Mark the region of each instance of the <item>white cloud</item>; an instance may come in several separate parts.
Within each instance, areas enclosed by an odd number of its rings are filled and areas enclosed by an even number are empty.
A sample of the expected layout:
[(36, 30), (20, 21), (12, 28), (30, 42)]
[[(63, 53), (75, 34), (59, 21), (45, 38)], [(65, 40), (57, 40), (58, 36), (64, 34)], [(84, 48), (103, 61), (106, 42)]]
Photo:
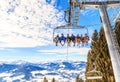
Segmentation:
[(63, 17), (63, 12), (58, 12), (58, 10), (54, 8), (53, 4), (54, 2), (54, 0), (50, 6), (50, 4), (46, 4), (45, 0), (10, 0), (6, 0), (8, 1), (1, 0), (0, 3), (1, 4), (0, 7), (0, 47), (30, 47), (41, 46), (51, 44), (52, 38), (52, 28), (56, 26), (60, 25), (65, 22), (62, 20), (61, 20)]
[(4, 50), (6, 48), (0, 48), (0, 50)]
[[(89, 48), (68, 48), (69, 53), (74, 53), (73, 56), (76, 52), (77, 53), (81, 55), (85, 55), (89, 53), (87, 52), (91, 49)], [(61, 48), (63, 49), (59, 49), (45, 50), (38, 50), (38, 52), (45, 53), (53, 53), (62, 54), (66, 54), (67, 50), (67, 48)]]

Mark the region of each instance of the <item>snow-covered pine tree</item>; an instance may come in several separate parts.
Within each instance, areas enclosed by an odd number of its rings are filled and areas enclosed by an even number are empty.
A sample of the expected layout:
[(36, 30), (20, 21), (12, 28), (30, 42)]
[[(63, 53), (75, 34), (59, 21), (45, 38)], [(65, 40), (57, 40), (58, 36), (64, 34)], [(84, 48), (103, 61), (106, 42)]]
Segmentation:
[(51, 82), (55, 82), (55, 78), (53, 78)]
[(48, 82), (47, 78), (45, 77), (44, 76), (43, 82)]

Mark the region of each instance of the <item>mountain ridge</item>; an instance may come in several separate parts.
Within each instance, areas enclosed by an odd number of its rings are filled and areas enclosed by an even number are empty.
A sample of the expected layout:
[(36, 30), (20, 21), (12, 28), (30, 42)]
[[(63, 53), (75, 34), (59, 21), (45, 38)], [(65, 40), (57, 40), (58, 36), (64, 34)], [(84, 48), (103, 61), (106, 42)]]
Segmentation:
[(79, 75), (84, 75), (85, 68), (86, 66), (86, 62), (81, 61), (77, 62), (67, 61), (57, 62), (59, 61), (55, 62), (41, 63), (32, 63), (26, 62), (28, 63), (21, 61), (21, 64), (20, 61), (16, 62), (17, 61), (9, 63), (4, 63), (0, 65), (0, 82), (11, 82), (9, 81), (14, 82), (40, 82), (38, 81), (42, 82), (43, 81), (43, 77), (48, 77), (50, 79), (54, 78), (52, 77), (57, 77), (57, 79), (55, 79), (60, 81), (63, 80), (67, 80), (64, 82), (71, 82), (71, 80), (75, 80), (76, 76)]

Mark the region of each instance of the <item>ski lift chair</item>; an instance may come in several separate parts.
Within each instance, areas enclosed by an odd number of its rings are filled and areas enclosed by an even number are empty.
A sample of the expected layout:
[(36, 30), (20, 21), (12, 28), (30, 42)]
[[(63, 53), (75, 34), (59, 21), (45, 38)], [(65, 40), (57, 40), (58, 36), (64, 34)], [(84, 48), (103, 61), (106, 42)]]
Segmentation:
[(97, 71), (96, 68), (96, 67), (95, 64), (93, 64), (95, 67), (94, 69), (86, 73), (86, 80), (91, 80), (98, 79), (102, 79), (103, 76), (101, 71)]
[[(88, 36), (88, 31), (87, 27), (83, 26), (77, 26), (70, 24), (66, 24), (68, 25), (59, 26), (53, 29), (53, 42), (55, 42), (55, 40), (54, 40), (56, 36), (54, 35), (58, 32), (55, 31), (62, 29), (66, 30), (66, 33), (69, 29), (73, 29), (71, 30), (76, 29), (85, 29)], [(61, 32), (61, 34), (62, 34), (62, 33)]]
[(94, 70), (87, 72), (86, 77), (86, 79), (90, 80), (97, 79), (102, 79), (102, 77), (103, 77), (101, 72), (94, 69)]

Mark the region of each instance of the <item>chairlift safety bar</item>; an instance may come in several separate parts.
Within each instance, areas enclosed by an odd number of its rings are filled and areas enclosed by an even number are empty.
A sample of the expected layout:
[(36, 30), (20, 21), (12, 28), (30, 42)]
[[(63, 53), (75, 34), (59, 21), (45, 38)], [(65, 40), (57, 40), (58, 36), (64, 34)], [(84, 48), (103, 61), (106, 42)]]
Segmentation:
[(96, 79), (102, 79), (102, 76), (88, 76), (90, 77), (87, 77), (85, 78), (91, 80)]
[(82, 29), (86, 28), (87, 30), (86, 26), (80, 26), (72, 25), (66, 24), (68, 25), (58, 26), (55, 28), (53, 29)]

